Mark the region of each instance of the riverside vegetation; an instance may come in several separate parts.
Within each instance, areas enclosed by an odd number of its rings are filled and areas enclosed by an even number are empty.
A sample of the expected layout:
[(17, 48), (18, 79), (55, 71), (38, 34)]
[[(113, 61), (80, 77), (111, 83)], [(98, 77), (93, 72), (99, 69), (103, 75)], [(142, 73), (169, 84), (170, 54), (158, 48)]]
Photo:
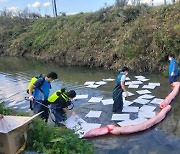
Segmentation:
[[(35, 118), (32, 123), (32, 127), (27, 133), (27, 141), (26, 150), (31, 151), (31, 150), (40, 153), (42, 152), (46, 154), (70, 154), (68, 153), (75, 154), (84, 154), (84, 153), (88, 154), (92, 154), (94, 153), (94, 149), (92, 145), (88, 143), (85, 139), (79, 139), (77, 135), (71, 130), (64, 128), (66, 127), (61, 127), (61, 128), (48, 125), (42, 120), (38, 118)], [(5, 115), (19, 115), (28, 116), (27, 113), (19, 112), (6, 108), (4, 108), (3, 103), (0, 103), (0, 113), (4, 114)]]
[(167, 69), (167, 61), (166, 57), (169, 52), (171, 52), (175, 54), (177, 60), (180, 61), (180, 3), (173, 5), (159, 6), (149, 7), (145, 5), (135, 6), (125, 6), (124, 8), (113, 6), (105, 8), (93, 13), (81, 13), (74, 15), (67, 16), (64, 14), (56, 18), (48, 18), (44, 17), (35, 19), (21, 18), (17, 17), (11, 18), (1, 15), (0, 20), (0, 56), (21, 56), (38, 58), (47, 62), (52, 61), (62, 65), (85, 66), (92, 67), (101, 67), (108, 69), (119, 70), (124, 65), (128, 66), (132, 72), (159, 72)]

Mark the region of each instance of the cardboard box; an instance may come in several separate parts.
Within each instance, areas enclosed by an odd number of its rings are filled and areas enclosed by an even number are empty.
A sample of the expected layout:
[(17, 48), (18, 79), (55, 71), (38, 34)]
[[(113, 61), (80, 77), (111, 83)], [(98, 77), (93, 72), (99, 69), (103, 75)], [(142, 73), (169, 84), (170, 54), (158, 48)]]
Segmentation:
[(16, 154), (21, 152), (25, 149), (26, 141), (26, 132), (29, 126), (29, 125), (34, 118), (40, 114), (37, 114), (32, 117), (16, 116), (3, 116), (9, 118), (18, 123), (18, 125), (16, 126), (11, 130), (7, 132), (2, 132), (2, 130), (0, 130), (0, 154)]

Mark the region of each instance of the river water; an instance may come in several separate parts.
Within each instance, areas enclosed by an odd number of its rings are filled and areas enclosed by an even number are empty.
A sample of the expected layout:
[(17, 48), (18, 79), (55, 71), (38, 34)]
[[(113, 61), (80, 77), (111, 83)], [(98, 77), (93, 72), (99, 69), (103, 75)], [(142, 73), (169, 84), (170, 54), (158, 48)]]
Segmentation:
[[(78, 94), (87, 94), (89, 95), (88, 99), (78, 100), (74, 101), (74, 111), (87, 122), (98, 123), (102, 124), (102, 126), (109, 124), (115, 124), (115, 122), (111, 121), (112, 113), (112, 105), (106, 105), (106, 106), (101, 103), (88, 103), (88, 100), (92, 97), (96, 96), (103, 97), (104, 99), (112, 97), (112, 90), (116, 82), (108, 82), (108, 84), (95, 89), (88, 88), (84, 88), (83, 84), (87, 81), (100, 81), (105, 78), (116, 78), (117, 72), (110, 71), (106, 71), (102, 69), (90, 69), (82, 67), (60, 67), (55, 64), (43, 63), (43, 62), (31, 59), (18, 58), (0, 57), (0, 99), (5, 101), (5, 106), (16, 110), (20, 110), (25, 112), (29, 112), (29, 103), (23, 98), (28, 95), (26, 93), (27, 85), (30, 79), (34, 76), (41, 74), (45, 75), (49, 72), (53, 71), (57, 73), (59, 77), (58, 81), (53, 82), (52, 85), (51, 93), (62, 87), (66, 87), (68, 89), (75, 89)], [(104, 154), (108, 153), (115, 154), (141, 154), (162, 154), (160, 153), (167, 154), (171, 153), (174, 154), (180, 154), (180, 94), (174, 100), (172, 104), (172, 109), (165, 119), (160, 123), (153, 127), (143, 132), (126, 135), (107, 135), (99, 137), (88, 139), (95, 147), (95, 153)], [(160, 82), (161, 86), (151, 90), (153, 95), (159, 98), (165, 98), (171, 90), (167, 79), (161, 75), (157, 74), (133, 74), (129, 73), (129, 77), (133, 80), (135, 80), (134, 75), (143, 75), (147, 78), (149, 78), (151, 82)], [(99, 118), (86, 118), (85, 115), (91, 110), (99, 110), (103, 112)], [(138, 97), (138, 94), (134, 91), (138, 90), (136, 89), (129, 89), (127, 90), (137, 95), (126, 98), (130, 101)]]

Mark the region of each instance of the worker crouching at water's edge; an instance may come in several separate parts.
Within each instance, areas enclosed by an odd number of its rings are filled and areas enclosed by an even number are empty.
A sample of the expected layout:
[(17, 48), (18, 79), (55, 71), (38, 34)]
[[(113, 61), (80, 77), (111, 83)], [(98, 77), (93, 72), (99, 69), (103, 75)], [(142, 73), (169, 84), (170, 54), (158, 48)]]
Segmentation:
[(62, 125), (62, 121), (65, 121), (66, 119), (66, 113), (75, 115), (74, 114), (76, 113), (68, 109), (68, 105), (69, 107), (72, 103), (71, 100), (76, 96), (76, 92), (73, 90), (66, 92), (65, 93), (65, 89), (60, 89), (62, 90), (59, 90), (52, 94), (48, 99), (48, 103), (52, 104), (51, 105), (52, 112), (54, 115), (55, 119), (55, 123), (57, 126), (61, 126)]
[(115, 87), (113, 91), (113, 99), (114, 103), (113, 106), (113, 110), (111, 111), (116, 112), (121, 112), (123, 108), (123, 95), (122, 97), (123, 90), (126, 94), (126, 98), (128, 96), (128, 92), (126, 91), (125, 84), (126, 75), (128, 74), (129, 69), (127, 67), (123, 67), (121, 72), (119, 74), (117, 78), (116, 86)]

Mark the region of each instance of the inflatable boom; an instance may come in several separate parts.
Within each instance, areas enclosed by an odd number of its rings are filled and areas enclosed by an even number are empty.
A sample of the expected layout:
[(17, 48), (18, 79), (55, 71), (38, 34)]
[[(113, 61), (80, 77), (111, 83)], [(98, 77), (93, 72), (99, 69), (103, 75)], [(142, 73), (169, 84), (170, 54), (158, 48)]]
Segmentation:
[(168, 95), (160, 105), (160, 108), (163, 108), (170, 104), (172, 101), (176, 96), (179, 92), (180, 88), (180, 82), (175, 82), (172, 84), (173, 88), (172, 92)]

